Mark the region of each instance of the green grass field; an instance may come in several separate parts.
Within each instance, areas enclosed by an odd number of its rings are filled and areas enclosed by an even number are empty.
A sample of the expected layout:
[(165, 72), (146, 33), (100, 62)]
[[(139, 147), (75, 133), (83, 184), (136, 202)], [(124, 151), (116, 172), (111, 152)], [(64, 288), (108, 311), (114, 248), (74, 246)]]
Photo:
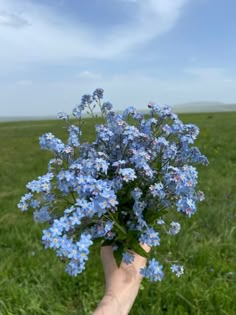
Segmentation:
[[(190, 219), (185, 221), (180, 234), (169, 242), (161, 245), (166, 252), (173, 252), (176, 258), (185, 265), (185, 274), (179, 280), (174, 276), (169, 275), (160, 283), (153, 283), (143, 282), (138, 297), (130, 314), (137, 315), (177, 314), (181, 315), (236, 314), (236, 285), (236, 247), (236, 229), (235, 225), (236, 217), (236, 113), (226, 113), (180, 115), (185, 122), (195, 123), (200, 127), (201, 132), (197, 143), (203, 153), (207, 155), (210, 162), (209, 166), (199, 168), (199, 188), (206, 193), (206, 201), (200, 205), (197, 214)], [(43, 249), (41, 242), (41, 234), (42, 226), (34, 224), (31, 213), (21, 213), (16, 206), (21, 196), (25, 191), (25, 183), (45, 173), (50, 154), (39, 149), (38, 138), (42, 133), (51, 131), (60, 137), (64, 134), (62, 121), (34, 121), (32, 122), (22, 122), (0, 123), (0, 315), (30, 315), (91, 314), (103, 294), (104, 286), (102, 269), (99, 256), (99, 248), (94, 248), (85, 273), (75, 278), (69, 277), (64, 271), (65, 265), (55, 256), (54, 252)], [(85, 127), (87, 139), (93, 136), (92, 120), (88, 120)]]

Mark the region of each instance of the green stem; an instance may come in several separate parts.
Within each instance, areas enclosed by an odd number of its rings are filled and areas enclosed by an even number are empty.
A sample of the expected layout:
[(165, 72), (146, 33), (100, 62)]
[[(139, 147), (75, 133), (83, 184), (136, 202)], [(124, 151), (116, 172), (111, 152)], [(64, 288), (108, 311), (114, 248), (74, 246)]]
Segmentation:
[(127, 233), (125, 229), (118, 223), (114, 217), (111, 212), (109, 212), (109, 216), (110, 216), (114, 223), (121, 232), (126, 235)]

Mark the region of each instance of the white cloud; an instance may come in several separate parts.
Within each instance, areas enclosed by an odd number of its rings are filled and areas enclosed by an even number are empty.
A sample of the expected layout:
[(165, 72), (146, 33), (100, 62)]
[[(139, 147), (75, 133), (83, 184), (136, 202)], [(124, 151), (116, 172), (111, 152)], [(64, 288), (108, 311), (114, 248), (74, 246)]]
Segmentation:
[(75, 24), (58, 16), (49, 8), (39, 3), (33, 4), (25, 0), (2, 0), (0, 4), (0, 10), (5, 12), (5, 25), (26, 23), (31, 25), (17, 30), (12, 28), (7, 29), (0, 26), (0, 42), (1, 46), (0, 59), (10, 63), (35, 62), (67, 62), (75, 59), (92, 58), (98, 59), (117, 58), (131, 51), (135, 48), (146, 43), (162, 34), (171, 30), (174, 26), (181, 14), (181, 11), (188, 0), (137, 0), (134, 4), (134, 9), (130, 11), (130, 15), (135, 18), (129, 19), (133, 21), (123, 25), (107, 27), (106, 31), (101, 35), (97, 36), (97, 29), (87, 27), (79, 21)]
[(185, 71), (186, 73), (197, 77), (202, 77), (220, 76), (225, 72), (224, 68), (220, 67), (188, 67), (190, 68), (186, 68)]
[(97, 73), (86, 70), (82, 71), (78, 74), (75, 76), (79, 79), (91, 80), (95, 80), (101, 77), (100, 76), (98, 73)]
[(208, 81), (213, 81), (232, 82), (233, 80), (228, 74), (226, 69), (222, 67), (192, 67), (185, 69), (184, 72), (191, 77), (196, 80), (200, 80), (201, 82)]
[(233, 79), (229, 78), (224, 78), (223, 81), (227, 83), (233, 83), (235, 81)]
[(34, 83), (30, 80), (26, 79), (22, 79), (22, 80), (17, 81), (17, 84), (23, 86), (29, 86), (33, 84)]
[(8, 26), (16, 28), (20, 28), (29, 25), (28, 21), (20, 16), (21, 15), (11, 14), (13, 13), (0, 12), (0, 26)]
[(195, 63), (199, 60), (198, 59), (196, 56), (192, 56), (188, 58), (190, 59), (186, 60), (190, 63)]

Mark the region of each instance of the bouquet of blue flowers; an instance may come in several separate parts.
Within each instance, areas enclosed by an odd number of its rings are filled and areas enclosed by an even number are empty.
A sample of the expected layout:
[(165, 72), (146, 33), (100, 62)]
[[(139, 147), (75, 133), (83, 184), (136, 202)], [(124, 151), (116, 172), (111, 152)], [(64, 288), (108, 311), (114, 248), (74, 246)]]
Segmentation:
[[(84, 95), (80, 104), (73, 109), (73, 116), (77, 119), (70, 120), (66, 113), (58, 113), (60, 119), (66, 120), (69, 136), (66, 144), (49, 132), (41, 136), (39, 140), (42, 149), (51, 151), (53, 156), (48, 165), (47, 173), (28, 183), (27, 192), (21, 199), (18, 206), (23, 212), (32, 208), (35, 222), (47, 222), (47, 228), (43, 230), (42, 240), (45, 247), (54, 249), (57, 255), (67, 262), (66, 270), (70, 275), (75, 276), (83, 271), (88, 258), (90, 246), (97, 240), (101, 241), (103, 246), (112, 244), (117, 260), (122, 259), (128, 264), (133, 262), (135, 252), (142, 256), (149, 258), (147, 266), (140, 270), (141, 274), (152, 281), (160, 281), (163, 277), (163, 266), (153, 257), (153, 250), (148, 255), (141, 245), (146, 244), (154, 249), (160, 245), (160, 232), (169, 236), (177, 234), (181, 227), (175, 218), (181, 214), (186, 217), (190, 217), (196, 212), (196, 204), (204, 199), (204, 194), (196, 189), (198, 173), (194, 165), (208, 163), (207, 159), (193, 144), (199, 132), (198, 127), (192, 124), (184, 124), (168, 106), (161, 107), (153, 102), (148, 104), (149, 114), (138, 113), (134, 107), (129, 107), (121, 114), (113, 112), (111, 102), (103, 102), (103, 89), (96, 89), (92, 95)], [(94, 117), (97, 106), (101, 109), (99, 120), (105, 123), (96, 125), (96, 137), (92, 143), (82, 142), (81, 138), (84, 121), (81, 116), (84, 111)], [(183, 272), (183, 266), (166, 261), (164, 263), (170, 263), (170, 269), (179, 277)]]

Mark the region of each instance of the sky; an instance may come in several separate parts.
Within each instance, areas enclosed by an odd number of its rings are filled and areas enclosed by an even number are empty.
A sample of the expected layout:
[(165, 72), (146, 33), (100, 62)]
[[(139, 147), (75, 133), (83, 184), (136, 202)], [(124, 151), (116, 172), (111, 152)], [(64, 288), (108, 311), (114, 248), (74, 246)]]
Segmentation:
[(113, 103), (115, 109), (119, 110), (131, 105), (143, 110), (150, 101), (170, 105), (203, 101), (236, 103), (236, 21), (235, 17), (236, 7), (236, 0), (59, 0), (0, 0), (0, 116), (51, 116), (62, 110), (70, 113), (74, 106), (80, 103), (81, 95), (91, 93), (95, 88), (105, 89), (105, 100)]

